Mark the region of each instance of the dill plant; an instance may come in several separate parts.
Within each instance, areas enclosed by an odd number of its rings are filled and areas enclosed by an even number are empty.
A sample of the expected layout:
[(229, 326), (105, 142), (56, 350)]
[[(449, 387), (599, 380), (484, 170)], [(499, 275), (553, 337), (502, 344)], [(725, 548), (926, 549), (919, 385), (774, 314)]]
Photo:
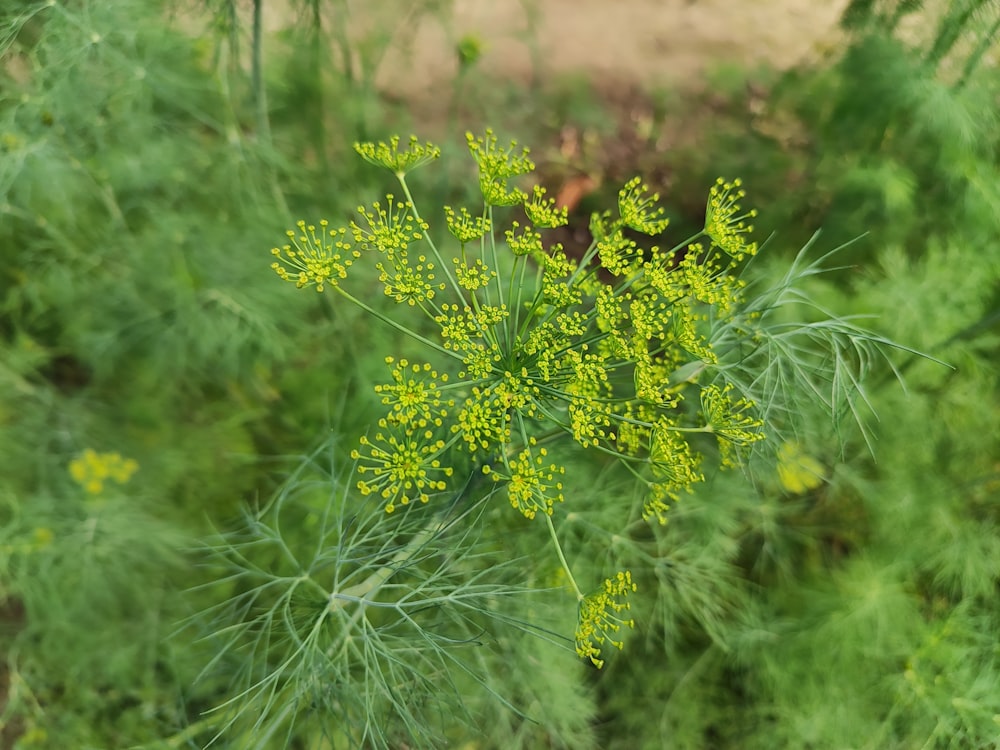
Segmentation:
[[(670, 375), (694, 358), (709, 364), (717, 361), (700, 321), (728, 315), (739, 300), (740, 282), (729, 273), (735, 264), (757, 251), (749, 237), (754, 211), (740, 212), (740, 184), (720, 181), (711, 189), (704, 231), (668, 250), (641, 251), (625, 229), (657, 236), (668, 227), (657, 197), (636, 177), (619, 192), (619, 216), (595, 215), (591, 226), (596, 239), (578, 262), (557, 245), (544, 246), (541, 232), (566, 223), (566, 213), (537, 185), (529, 195), (509, 181), (533, 170), (527, 149), (500, 145), (491, 130), (483, 137), (466, 136), (478, 169), (484, 207), (477, 214), (445, 207), (446, 225), (457, 246), (447, 259), (429, 234), (410, 193), (407, 174), (440, 154), (439, 148), (413, 139), (401, 150), (399, 140), (356, 145), (360, 156), (395, 173), (405, 198), (358, 209), (360, 220), (339, 228), (301, 224), (275, 252), (274, 271), (283, 279), (321, 292), (327, 287), (421, 343), (442, 362), (458, 367), (453, 380), (430, 364), (387, 358), (392, 381), (375, 387), (388, 411), (351, 455), (358, 464), (360, 494), (380, 496), (387, 512), (445, 491), (456, 470), (471, 466), (503, 485), (511, 506), (530, 520), (540, 515), (561, 555), (551, 516), (563, 499), (563, 467), (550, 459), (546, 444), (569, 436), (580, 448), (614, 456), (645, 485), (644, 516), (665, 523), (668, 504), (701, 478), (698, 459), (686, 437), (697, 432), (716, 436), (725, 458), (763, 437), (751, 401), (734, 395), (731, 384), (704, 383), (697, 389), (698, 413), (679, 408), (685, 398)], [(628, 571), (620, 571), (596, 594), (587, 598), (564, 562), (565, 573), (581, 607), (576, 650), (600, 668), (600, 644), (623, 645), (612, 635), (631, 623), (624, 598), (636, 588)], [(437, 340), (372, 308), (345, 288), (350, 266), (367, 252), (375, 255), (384, 295), (411, 308), (437, 327)], [(506, 249), (497, 242), (495, 210), (521, 205), (526, 224), (514, 219), (504, 233)], [(426, 242), (426, 253), (410, 246)]]
[[(623, 649), (636, 594), (659, 564), (669, 508), (717, 469), (741, 465), (766, 432), (754, 394), (771, 398), (816, 382), (805, 359), (787, 375), (774, 363), (803, 344), (820, 358), (839, 335), (865, 353), (885, 343), (845, 323), (837, 330), (786, 329), (766, 322), (783, 302), (776, 297), (748, 298), (737, 269), (759, 249), (752, 239), (754, 211), (740, 208), (745, 195), (739, 181), (717, 180), (709, 192), (703, 229), (669, 248), (641, 246), (638, 236), (661, 237), (669, 225), (656, 195), (637, 177), (622, 186), (616, 214), (598, 213), (591, 218), (593, 241), (578, 259), (544, 237), (568, 218), (539, 185), (526, 190), (517, 182), (535, 169), (527, 149), (487, 132), (467, 138), (483, 202), (474, 208), (443, 206), (440, 233), (419, 210), (408, 180), (413, 171), (439, 158), (440, 148), (415, 138), (355, 144), (360, 157), (395, 174), (400, 193), (361, 207), (347, 225), (301, 222), (273, 252), (273, 272), (298, 288), (331, 295), (379, 320), (410, 343), (384, 358), (389, 377), (373, 388), (384, 412), (349, 452), (351, 462), (318, 481), (292, 477), (274, 503), (248, 519), (245, 531), (218, 543), (232, 580), (244, 592), (216, 608), (221, 645), (215, 666), (249, 652), (237, 692), (214, 719), (221, 734), (234, 734), (261, 748), (280, 732), (296, 737), (296, 719), (311, 715), (333, 746), (429, 746), (460, 736), (460, 717), (475, 723), (495, 705), (540, 725), (547, 740), (579, 747), (594, 743), (582, 714), (574, 725), (555, 727), (545, 711), (522, 714), (523, 681), (496, 681), (505, 661), (525, 658), (505, 645), (510, 630), (575, 654), (596, 670), (605, 666), (609, 648)], [(640, 492), (595, 493), (580, 481), (588, 464), (599, 467)], [(864, 365), (841, 355), (830, 397), (835, 402), (856, 384)], [(368, 263), (377, 273), (376, 288), (390, 307), (369, 298), (372, 288), (356, 270)], [(501, 530), (535, 540), (521, 545), (499, 544)], [(483, 704), (458, 687), (470, 681), (490, 698)], [(560, 614), (575, 603), (576, 626), (566, 631)], [(767, 341), (787, 341), (788, 350), (766, 348)], [(525, 604), (545, 590), (544, 606)], [(480, 646), (490, 640), (501, 661)], [(517, 550), (516, 564), (503, 552)]]

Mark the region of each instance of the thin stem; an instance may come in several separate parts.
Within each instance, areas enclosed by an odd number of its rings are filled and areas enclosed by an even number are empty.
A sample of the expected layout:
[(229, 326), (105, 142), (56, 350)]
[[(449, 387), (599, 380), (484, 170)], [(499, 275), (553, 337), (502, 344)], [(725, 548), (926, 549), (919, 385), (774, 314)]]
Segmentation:
[(352, 295), (339, 286), (334, 286), (335, 290), (351, 302), (370, 314), (393, 328), (442, 354), (462, 361), (462, 356), (456, 352), (447, 349), (381, 313)]
[(944, 57), (949, 53), (960, 38), (966, 27), (975, 17), (977, 11), (986, 4), (987, 0), (967, 0), (957, 11), (951, 6), (939, 24), (938, 33), (925, 59), (929, 67), (936, 68)]
[(262, 43), (263, 31), (262, 10), (264, 0), (253, 0), (252, 49), (252, 85), (254, 94), (258, 136), (261, 141), (269, 145), (271, 141), (265, 87), (263, 77), (263, 58)]
[(576, 582), (569, 565), (566, 559), (557, 536), (551, 516), (546, 512), (544, 516), (550, 536), (555, 547), (558, 558), (565, 572), (578, 600), (582, 600), (585, 598)]
[[(465, 297), (461, 288), (452, 274), (451, 270), (445, 262), (436, 245), (428, 232), (424, 231), (424, 239), (430, 247), (438, 263), (441, 270), (447, 278), (456, 294), (459, 303), (464, 304)], [(397, 173), (397, 178), (412, 212), (415, 220), (421, 225), (425, 223), (419, 214), (416, 204), (408, 187), (404, 174)]]
[(167, 738), (163, 741), (166, 747), (171, 748), (178, 748), (189, 746), (199, 734), (218, 725), (220, 717), (213, 715), (209, 715), (189, 725), (179, 732)]
[[(263, 73), (263, 21), (262, 14), (264, 0), (254, 0), (253, 4), (252, 43), (252, 85), (254, 96), (257, 124), (257, 141), (270, 151), (272, 147), (272, 141), (269, 121), (266, 89)], [(288, 215), (288, 207), (278, 181), (272, 178), (268, 180), (276, 203), (284, 214)], [(273, 156), (268, 152), (267, 161), (269, 165), (273, 160)]]
[(405, 563), (441, 529), (443, 524), (439, 517), (435, 516), (400, 550), (393, 557), (390, 562), (373, 572), (363, 581), (347, 589), (330, 593), (328, 611), (335, 611), (343, 607), (348, 603), (366, 599), (379, 590), (392, 576), (398, 569), (399, 563)]
[(993, 44), (996, 36), (1000, 30), (1000, 18), (998, 18), (990, 28), (988, 32), (981, 37), (976, 47), (967, 59), (960, 78), (954, 86), (955, 91), (963, 89), (968, 81), (980, 64), (985, 54)]

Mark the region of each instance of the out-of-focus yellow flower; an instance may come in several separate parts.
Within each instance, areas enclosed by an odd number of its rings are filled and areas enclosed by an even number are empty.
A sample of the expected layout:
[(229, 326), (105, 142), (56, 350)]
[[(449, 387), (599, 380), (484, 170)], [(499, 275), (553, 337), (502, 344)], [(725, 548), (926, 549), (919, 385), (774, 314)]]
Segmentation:
[(90, 495), (100, 495), (103, 491), (106, 482), (110, 481), (120, 484), (126, 484), (138, 468), (137, 462), (132, 459), (123, 458), (118, 452), (106, 453), (98, 453), (92, 449), (86, 449), (81, 455), (71, 461), (68, 468), (71, 476)]
[(793, 494), (802, 494), (819, 486), (824, 481), (824, 468), (818, 461), (803, 452), (801, 446), (794, 442), (784, 442), (778, 450), (778, 464), (777, 468), (779, 481), (784, 489)]

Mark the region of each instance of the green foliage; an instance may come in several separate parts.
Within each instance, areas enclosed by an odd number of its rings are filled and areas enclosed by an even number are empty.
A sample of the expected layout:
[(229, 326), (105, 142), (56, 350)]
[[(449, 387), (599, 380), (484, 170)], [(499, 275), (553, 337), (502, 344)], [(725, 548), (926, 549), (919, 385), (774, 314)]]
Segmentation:
[[(668, 505), (689, 494), (705, 464), (713, 470), (740, 463), (763, 436), (754, 397), (778, 429), (806, 429), (792, 416), (794, 405), (817, 394), (835, 418), (853, 398), (874, 357), (891, 344), (842, 319), (793, 322), (788, 309), (809, 304), (803, 288), (821, 265), (794, 266), (776, 288), (748, 301), (733, 269), (756, 252), (739, 182), (718, 181), (710, 190), (704, 229), (673, 248), (641, 250), (623, 229), (659, 236), (668, 226), (655, 196), (636, 178), (619, 191), (619, 215), (592, 216), (593, 243), (576, 262), (541, 234), (567, 220), (538, 186), (530, 196), (513, 181), (534, 169), (526, 148), (502, 145), (489, 130), (483, 138), (467, 135), (483, 202), (472, 211), (444, 208), (447, 236), (424, 220), (410, 192), (408, 174), (440, 156), (440, 149), (416, 139), (357, 144), (360, 156), (393, 172), (406, 199), (374, 203), (347, 226), (301, 223), (273, 253), (276, 276), (301, 288), (334, 294), (412, 340), (427, 362), (387, 356), (391, 379), (375, 386), (385, 410), (353, 452), (350, 478), (332, 469), (318, 480), (297, 472), (275, 502), (216, 547), (232, 573), (221, 581), (237, 593), (216, 611), (214, 628), (224, 636), (211, 671), (241, 675), (216, 724), (220, 738), (258, 748), (319, 732), (335, 747), (438, 746), (447, 738), (482, 735), (480, 716), (501, 709), (499, 727), (538, 722), (532, 731), (484, 736), (491, 746), (587, 746), (601, 741), (582, 720), (593, 713), (579, 692), (547, 693), (525, 669), (553, 646), (568, 647), (599, 670), (636, 622), (631, 609), (647, 587), (652, 593), (643, 610), (650, 642), (676, 643), (680, 633), (706, 632), (711, 643), (728, 652), (737, 636), (730, 620), (750, 603), (740, 579), (739, 545), (728, 536), (745, 525), (725, 512), (747, 513), (748, 504), (712, 510), (710, 522), (693, 526), (666, 524)], [(363, 265), (373, 263), (390, 310), (365, 301), (352, 291)], [(572, 640), (566, 625), (566, 593), (576, 600), (577, 626)], [(550, 670), (567, 669), (557, 650), (545, 657)], [(527, 226), (503, 215), (513, 205), (524, 211)], [(615, 572), (587, 592), (577, 583)], [(509, 651), (512, 635), (531, 661)], [(555, 547), (550, 563), (538, 553), (548, 543)], [(520, 515), (502, 511), (501, 492)], [(832, 358), (832, 377), (821, 366)]]
[[(553, 245), (551, 228), (567, 218), (539, 187), (518, 181), (533, 160), (489, 136), (468, 141), (478, 173), (422, 142), (361, 145), (362, 157), (397, 174), (400, 195), (351, 213), (358, 195), (386, 189), (350, 146), (408, 121), (376, 88), (427, 13), (448, 25), (447, 3), (372, 4), (371, 27), (344, 2), (293, 1), (283, 30), (264, 33), (261, 2), (0, 2), (0, 706), (0, 747), (127, 747), (988, 748), (1000, 737), (997, 650), (1000, 468), (998, 180), (993, 53), (1000, 15), (989, 1), (853, 0), (844, 15), (845, 45), (830, 61), (783, 75), (750, 131), (717, 118), (710, 125), (719, 146), (679, 157), (707, 186), (718, 172), (742, 174), (768, 209), (759, 217), (740, 209), (741, 185), (721, 182), (685, 221), (697, 234), (668, 250), (649, 247), (668, 226), (654, 194), (637, 179), (597, 209), (581, 256)], [(502, 102), (507, 118), (538, 109), (542, 89), (493, 85), (478, 60), (491, 38), (457, 37), (459, 76), (447, 107), (449, 128), (487, 102)], [(301, 226), (279, 251), (288, 279), (326, 291), (300, 294), (268, 275), (257, 252), (289, 222), (288, 205), (301, 215), (329, 215), (330, 225)], [(613, 132), (596, 99), (577, 88), (551, 94), (554, 107)], [(783, 231), (757, 257), (749, 226)], [(418, 214), (408, 172), (441, 155), (412, 185), (422, 206), (455, 208)], [(318, 439), (306, 458), (280, 458)], [(783, 261), (783, 245), (807, 249)]]
[[(282, 224), (275, 194), (292, 181), (275, 152), (251, 133), (248, 101), (229, 87), (241, 79), (232, 69), (215, 69), (211, 42), (174, 25), (167, 3), (116, 1), (7, 3), (0, 14), (0, 248), (0, 495), (2, 499), (0, 586), (4, 654), (1, 745), (31, 747), (124, 747), (171, 736), (188, 722), (199, 698), (191, 686), (200, 658), (196, 649), (167, 641), (186, 605), (177, 590), (192, 584), (188, 554), (207, 517), (224, 518), (233, 513), (244, 495), (271, 487), (256, 461), (260, 450), (281, 450), (288, 434), (328, 424), (337, 402), (327, 410), (305, 391), (284, 397), (298, 361), (335, 362), (341, 348), (310, 349), (301, 325), (284, 321), (290, 311), (306, 317), (310, 306), (279, 299), (246, 259), (249, 240)], [(139, 466), (126, 485), (104, 482), (99, 493), (74, 484), (70, 473), (80, 456), (118, 452)], [(294, 184), (318, 186), (313, 174), (297, 167)], [(117, 469), (98, 460), (82, 473)], [(329, 324), (329, 313), (321, 311), (315, 331)]]
[[(345, 451), (335, 439), (296, 469), (271, 505), (249, 519), (246, 529), (221, 541), (216, 553), (227, 560), (231, 573), (212, 586), (233, 586), (238, 593), (218, 610), (208, 628), (219, 633), (216, 654), (209, 668), (236, 675), (236, 691), (210, 726), (238, 747), (288, 746), (291, 736), (322, 736), (335, 747), (411, 745), (433, 747), (461, 737), (461, 724), (492, 726), (483, 719), (497, 714), (496, 702), (515, 713), (493, 729), (498, 739), (524, 722), (537, 725), (521, 741), (529, 747), (548, 732), (575, 746), (586, 746), (588, 710), (578, 687), (554, 674), (551, 686), (526, 676), (542, 660), (556, 664), (567, 661), (568, 645), (534, 624), (544, 591), (532, 590), (535, 563), (506, 546), (490, 506), (493, 490), (472, 503), (468, 485), (435, 510), (417, 505), (388, 516), (378, 498), (362, 499), (353, 491), (352, 471), (337, 462)], [(512, 700), (528, 709), (541, 700), (545, 706), (556, 700), (560, 708), (528, 717), (513, 707)]]
[[(793, 415), (796, 461), (808, 460), (810, 483), (788, 482), (787, 470), (763, 460), (754, 466), (756, 494), (718, 480), (691, 513), (717, 519), (712, 581), (731, 581), (725, 592), (686, 599), (694, 629), (676, 618), (652, 645), (668, 657), (666, 672), (618, 663), (624, 674), (609, 696), (628, 722), (628, 697), (644, 689), (669, 698), (663, 722), (655, 728), (635, 718), (627, 724), (636, 745), (652, 747), (993, 748), (1000, 733), (998, 662), (993, 632), (997, 624), (997, 445), (998, 277), (996, 190), (995, 70), (983, 61), (998, 27), (995, 3), (955, 2), (932, 11), (918, 2), (852, 2), (843, 20), (851, 36), (831, 64), (786, 74), (753, 133), (722, 124), (723, 164), (746, 175), (758, 190), (778, 192), (791, 175), (796, 187), (775, 216), (781, 233), (823, 225), (822, 243), (858, 240), (832, 256), (845, 267), (821, 276), (799, 259), (791, 270), (805, 276), (789, 297), (782, 281), (763, 286), (763, 299), (785, 299), (798, 325), (815, 331), (817, 314), (864, 322), (880, 335), (839, 333), (837, 318), (817, 324), (831, 334), (830, 347), (811, 347), (802, 366), (768, 371), (765, 383), (805, 376), (807, 398), (779, 405), (769, 422)], [(826, 388), (844, 378), (842, 365), (852, 362), (869, 376), (845, 388), (857, 398), (835, 436), (824, 430), (814, 408), (835, 406)], [(676, 578), (696, 580), (698, 569), (677, 541), (664, 553)], [(906, 354), (893, 366), (878, 354), (887, 340), (902, 341), (938, 361)], [(912, 13), (923, 21), (924, 34), (898, 31)], [(669, 532), (691, 534), (684, 514), (675, 511)], [(747, 137), (758, 149), (732, 147)], [(892, 370), (905, 376), (905, 390), (897, 386)], [(792, 355), (808, 351), (793, 344), (783, 347)], [(685, 600), (673, 602), (674, 612), (684, 612)]]

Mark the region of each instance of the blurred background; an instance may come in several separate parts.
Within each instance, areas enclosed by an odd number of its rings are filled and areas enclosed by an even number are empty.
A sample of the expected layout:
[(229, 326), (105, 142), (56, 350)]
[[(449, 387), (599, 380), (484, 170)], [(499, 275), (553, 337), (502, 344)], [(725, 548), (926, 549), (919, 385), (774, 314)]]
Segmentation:
[[(803, 289), (810, 304), (930, 356), (894, 355), (858, 386), (858, 413), (837, 429), (817, 411), (801, 417), (814, 427), (781, 455), (712, 481), (677, 508), (655, 562), (640, 576), (647, 601), (623, 654), (598, 673), (564, 656), (513, 667), (499, 683), (549, 682), (519, 695), (525, 715), (472, 708), (500, 720), (443, 728), (450, 746), (465, 748), (1000, 748), (1000, 380), (1000, 195), (997, 46), (1000, 6), (995, 0), (772, 0), (472, 1), (424, 0), (0, 0), (0, 748), (204, 748), (219, 731), (206, 711), (231, 699), (231, 663), (205, 670), (214, 648), (197, 614), (240, 588), (204, 552), (205, 539), (242, 524), (241, 508), (260, 506), (325, 435), (358, 435), (370, 421), (390, 335), (324, 295), (297, 293), (270, 272), (270, 250), (298, 218), (339, 220), (393, 186), (352, 152), (353, 142), (413, 133), (442, 145), (443, 159), (414, 178), (423, 206), (474, 205), (477, 189), (463, 134), (488, 127), (531, 147), (540, 180), (570, 211), (566, 248), (587, 246), (590, 212), (615, 208), (620, 184), (638, 174), (661, 193), (678, 236), (703, 224), (705, 195), (717, 176), (743, 178), (765, 247), (749, 272), (758, 285), (781, 279), (805, 243), (813, 260), (846, 244)], [(213, 747), (340, 747), (337, 737), (311, 731), (305, 718), (291, 734), (264, 740), (234, 731)], [(499, 675), (515, 646), (501, 644), (492, 655)]]

